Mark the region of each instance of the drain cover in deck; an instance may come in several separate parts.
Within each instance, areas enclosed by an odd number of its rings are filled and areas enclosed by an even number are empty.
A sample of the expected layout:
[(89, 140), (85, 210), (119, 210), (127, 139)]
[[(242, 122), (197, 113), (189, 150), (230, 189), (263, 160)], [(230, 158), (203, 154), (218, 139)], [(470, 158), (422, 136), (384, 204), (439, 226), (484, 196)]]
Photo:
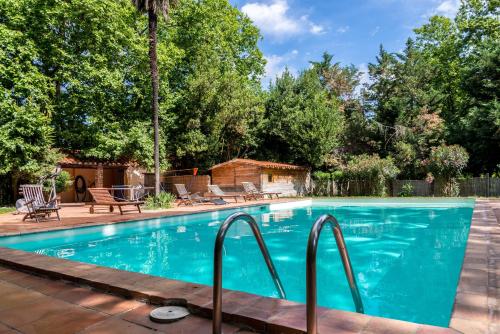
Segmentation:
[(166, 306), (160, 307), (155, 309), (150, 312), (150, 319), (155, 322), (162, 323), (167, 323), (176, 321), (181, 319), (190, 314), (187, 308), (179, 306)]

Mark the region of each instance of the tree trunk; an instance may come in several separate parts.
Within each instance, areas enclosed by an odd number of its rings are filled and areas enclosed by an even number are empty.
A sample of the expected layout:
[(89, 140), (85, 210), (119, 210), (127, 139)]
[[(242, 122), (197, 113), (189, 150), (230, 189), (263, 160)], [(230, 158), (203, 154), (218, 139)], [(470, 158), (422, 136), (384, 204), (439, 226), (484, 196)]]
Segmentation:
[(19, 197), (19, 187), (18, 189), (19, 176), (16, 174), (18, 173), (12, 173), (11, 176), (11, 184), (12, 190), (11, 188), (12, 194), (11, 192), (13, 202), (16, 202)]
[(58, 100), (61, 94), (61, 84), (59, 80), (56, 80), (55, 83), (55, 96), (56, 100)]
[(155, 184), (155, 196), (159, 195), (160, 191), (160, 177), (159, 154), (159, 79), (157, 61), (157, 52), (156, 48), (157, 44), (157, 14), (151, 9), (148, 10), (149, 26), (149, 47), (150, 67), (152, 83), (152, 105), (153, 115), (154, 137), (154, 162)]

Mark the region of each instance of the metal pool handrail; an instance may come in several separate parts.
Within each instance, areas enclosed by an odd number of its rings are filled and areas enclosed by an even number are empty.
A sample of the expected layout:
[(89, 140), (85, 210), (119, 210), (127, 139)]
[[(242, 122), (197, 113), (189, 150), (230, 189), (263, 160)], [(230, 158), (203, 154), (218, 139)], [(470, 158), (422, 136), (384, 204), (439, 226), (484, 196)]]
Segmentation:
[(362, 301), (359, 292), (348, 253), (339, 223), (333, 215), (325, 214), (320, 217), (312, 226), (308, 241), (306, 265), (306, 297), (307, 319), (307, 334), (317, 334), (317, 290), (316, 267), (316, 259), (318, 242), (321, 231), (324, 225), (328, 223), (331, 226), (342, 261), (345, 273), (348, 281), (355, 306), (358, 313), (364, 313)]
[(239, 212), (228, 217), (221, 226), (216, 237), (214, 252), (214, 270), (213, 293), (213, 315), (212, 330), (213, 334), (222, 334), (222, 252), (224, 240), (227, 232), (232, 224), (238, 220), (243, 220), (250, 226), (265, 260), (267, 266), (270, 272), (281, 299), (287, 298), (279, 277), (268, 251), (257, 224), (254, 218), (248, 214), (243, 212)]

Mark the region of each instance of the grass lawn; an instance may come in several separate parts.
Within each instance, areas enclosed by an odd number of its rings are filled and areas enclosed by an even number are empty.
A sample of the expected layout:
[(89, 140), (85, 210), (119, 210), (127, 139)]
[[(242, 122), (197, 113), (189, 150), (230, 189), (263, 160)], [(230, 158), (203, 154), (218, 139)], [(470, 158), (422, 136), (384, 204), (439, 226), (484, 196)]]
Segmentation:
[(15, 207), (0, 207), (0, 214), (8, 213), (11, 212), (15, 211)]

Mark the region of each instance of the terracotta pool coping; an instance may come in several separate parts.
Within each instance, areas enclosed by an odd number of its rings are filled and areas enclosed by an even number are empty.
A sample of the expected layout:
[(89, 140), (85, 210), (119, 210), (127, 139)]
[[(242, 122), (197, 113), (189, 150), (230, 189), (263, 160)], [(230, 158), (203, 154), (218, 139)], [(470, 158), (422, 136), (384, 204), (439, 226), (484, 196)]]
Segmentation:
[(497, 276), (500, 271), (500, 223), (495, 215), (494, 208), (500, 208), (500, 200), (486, 199), (477, 199), (475, 205), (463, 263), (452, 315), (449, 327), (463, 333), (500, 333), (500, 305), (499, 301), (500, 293), (500, 281)]
[[(211, 317), (212, 309), (212, 288), (208, 286), (161, 278), (153, 276), (71, 261), (5, 248), (0, 248), (0, 263), (14, 269), (55, 279), (61, 279), (97, 289), (106, 292), (155, 304), (165, 304), (173, 299), (182, 304), (186, 304), (193, 314), (205, 317)], [(229, 290), (223, 290), (223, 316), (224, 322), (244, 325), (261, 332), (272, 333), (305, 333), (305, 305), (293, 302), (265, 297)], [(369, 329), (371, 333), (457, 333), (450, 329), (428, 326), (407, 322), (330, 309), (320, 308), (319, 315), (320, 333), (359, 333), (363, 330)]]
[[(436, 327), (336, 310), (321, 308), (319, 314), (320, 333), (457, 333), (455, 329), (465, 333), (471, 332), (479, 326), (486, 329), (485, 334), (492, 328), (496, 330), (495, 318), (498, 314), (496, 280), (496, 260), (500, 261), (498, 254), (499, 239), (498, 224), (493, 212), (485, 200), (478, 200), (474, 209), (471, 227), (453, 314), (449, 328)], [(0, 248), (0, 263), (9, 267), (34, 274), (57, 279), (62, 279), (126, 297), (147, 301), (152, 304), (163, 304), (172, 298), (186, 304), (194, 314), (211, 318), (212, 308), (212, 288), (208, 286), (161, 278), (153, 276), (49, 257), (23, 251), (4, 248)], [(271, 333), (305, 333), (305, 304), (270, 298), (225, 289), (223, 296), (223, 318), (225, 322), (245, 325), (262, 332)], [(482, 301), (486, 301), (486, 316), (485, 318)], [(491, 262), (487, 256), (492, 255)]]

